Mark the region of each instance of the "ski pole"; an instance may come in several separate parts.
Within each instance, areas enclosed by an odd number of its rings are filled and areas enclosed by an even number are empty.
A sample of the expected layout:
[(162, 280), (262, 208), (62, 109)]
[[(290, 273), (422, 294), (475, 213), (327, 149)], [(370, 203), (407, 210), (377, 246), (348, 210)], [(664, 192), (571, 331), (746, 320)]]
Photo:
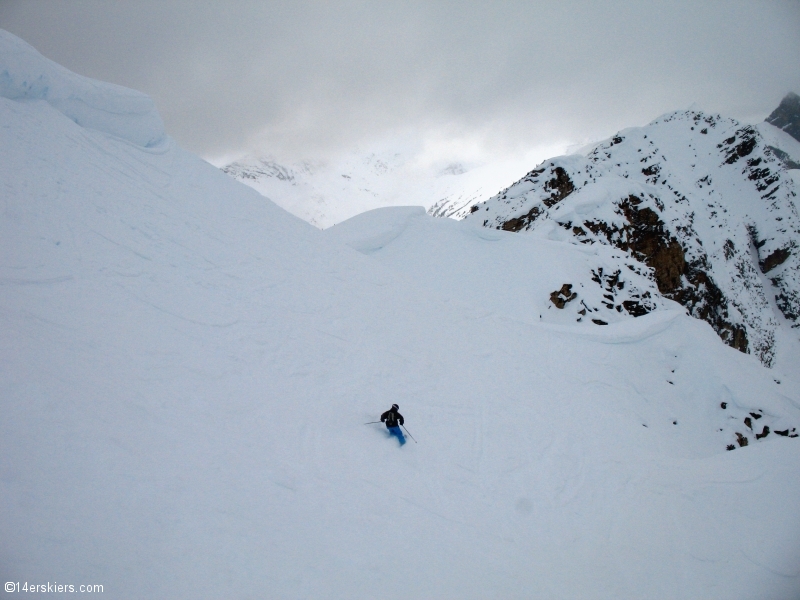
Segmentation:
[(363, 424), (366, 424), (381, 423), (381, 421), (377, 421), (373, 422), (369, 422)]
[(416, 444), (417, 442), (413, 437), (408, 431), (405, 427), (404, 425), (401, 425), (405, 431), (413, 441), (415, 441)]

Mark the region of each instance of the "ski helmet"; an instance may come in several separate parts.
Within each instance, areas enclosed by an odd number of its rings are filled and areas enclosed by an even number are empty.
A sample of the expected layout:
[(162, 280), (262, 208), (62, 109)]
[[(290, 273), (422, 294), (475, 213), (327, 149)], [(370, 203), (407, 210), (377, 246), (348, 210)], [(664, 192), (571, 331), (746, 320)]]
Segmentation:
[(393, 404), (392, 407), (392, 409), (397, 410), (399, 410), (399, 406), (397, 404)]

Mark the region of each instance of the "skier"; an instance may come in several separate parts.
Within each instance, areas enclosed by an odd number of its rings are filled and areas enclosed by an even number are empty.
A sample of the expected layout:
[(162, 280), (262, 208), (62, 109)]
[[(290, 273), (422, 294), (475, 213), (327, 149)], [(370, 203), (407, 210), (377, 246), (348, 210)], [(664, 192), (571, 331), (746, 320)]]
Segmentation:
[(385, 422), (389, 435), (394, 436), (399, 440), (400, 446), (404, 445), (406, 441), (399, 426), (404, 424), (404, 418), (398, 411), (399, 408), (397, 404), (393, 404), (392, 407), (381, 415), (381, 422)]

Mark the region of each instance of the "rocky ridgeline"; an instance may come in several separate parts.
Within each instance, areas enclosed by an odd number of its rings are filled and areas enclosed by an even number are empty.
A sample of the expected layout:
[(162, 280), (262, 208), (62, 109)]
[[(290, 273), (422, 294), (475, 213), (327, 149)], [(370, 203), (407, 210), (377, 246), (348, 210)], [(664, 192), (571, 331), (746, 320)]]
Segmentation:
[(573, 299), (576, 320), (605, 324), (608, 319), (595, 314), (602, 309), (622, 316), (639, 317), (671, 300), (683, 305), (692, 316), (708, 322), (727, 345), (756, 356), (768, 367), (774, 362), (776, 327), (800, 327), (800, 220), (796, 206), (797, 189), (784, 163), (764, 141), (756, 128), (716, 115), (687, 111), (665, 115), (645, 127), (624, 130), (586, 155), (561, 156), (544, 162), (516, 183), (485, 202), (439, 213), (450, 217), (477, 220), (486, 227), (541, 236), (577, 244), (604, 245), (619, 250), (616, 268), (595, 268), (586, 278), (603, 289), (600, 305), (590, 306), (579, 296)]
[(222, 171), (238, 180), (243, 181), (251, 180), (256, 181), (263, 178), (275, 178), (281, 181), (292, 182), (296, 179), (296, 175), (293, 170), (269, 159), (254, 159), (247, 161), (241, 161), (232, 163), (222, 168)]

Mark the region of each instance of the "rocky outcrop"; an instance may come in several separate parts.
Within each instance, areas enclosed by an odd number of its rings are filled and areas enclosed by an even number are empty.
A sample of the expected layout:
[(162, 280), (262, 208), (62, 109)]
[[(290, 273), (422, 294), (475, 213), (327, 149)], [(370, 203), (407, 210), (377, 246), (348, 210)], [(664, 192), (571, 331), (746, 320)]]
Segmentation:
[(572, 286), (571, 284), (564, 284), (560, 290), (555, 291), (550, 294), (550, 300), (557, 308), (562, 309), (565, 307), (567, 303), (573, 300), (577, 297), (577, 293), (571, 292)]
[[(564, 168), (560, 166), (556, 166), (551, 163), (549, 173), (553, 177), (549, 179), (541, 179), (543, 192), (550, 192), (540, 200), (545, 207), (550, 208), (567, 197), (575, 190), (575, 186)], [(501, 224), (500, 228), (506, 231), (516, 232), (528, 227), (542, 214), (542, 209), (538, 206), (534, 206), (524, 215), (509, 219)], [(548, 170), (546, 166), (532, 171), (521, 181), (536, 184), (540, 183), (540, 179)], [(507, 196), (501, 199), (506, 200)]]
[(783, 99), (778, 107), (767, 117), (766, 122), (784, 131), (790, 135), (796, 140), (800, 141), (800, 96), (790, 91)]
[[(690, 314), (709, 323), (725, 343), (743, 352), (747, 352), (748, 346), (746, 329), (732, 322), (728, 314), (728, 300), (710, 276), (707, 257), (704, 253), (687, 263), (686, 251), (655, 210), (644, 205), (643, 198), (631, 195), (616, 204), (618, 213), (625, 217), (625, 223), (621, 227), (600, 221), (585, 222), (586, 230), (603, 235), (608, 243), (632, 254), (635, 258), (651, 268), (658, 291), (665, 297), (678, 302), (687, 308)], [(622, 304), (632, 316), (640, 316), (649, 312), (638, 303), (628, 301)], [(575, 232), (580, 240), (582, 234)]]

